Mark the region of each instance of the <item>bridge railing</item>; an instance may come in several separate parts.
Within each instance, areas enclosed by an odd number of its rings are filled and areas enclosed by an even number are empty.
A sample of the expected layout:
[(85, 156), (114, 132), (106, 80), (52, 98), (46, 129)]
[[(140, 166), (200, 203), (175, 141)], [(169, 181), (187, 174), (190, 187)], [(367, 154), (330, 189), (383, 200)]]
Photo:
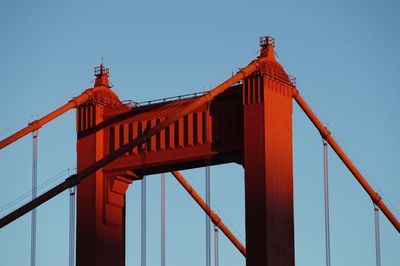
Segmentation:
[(203, 95), (208, 91), (200, 91), (202, 92), (198, 92), (187, 94), (176, 96), (169, 97), (156, 99), (154, 100), (150, 100), (146, 101), (138, 102), (131, 100), (123, 100), (122, 103), (132, 108), (135, 108), (143, 106), (156, 104), (169, 102), (179, 100), (190, 98), (198, 97)]

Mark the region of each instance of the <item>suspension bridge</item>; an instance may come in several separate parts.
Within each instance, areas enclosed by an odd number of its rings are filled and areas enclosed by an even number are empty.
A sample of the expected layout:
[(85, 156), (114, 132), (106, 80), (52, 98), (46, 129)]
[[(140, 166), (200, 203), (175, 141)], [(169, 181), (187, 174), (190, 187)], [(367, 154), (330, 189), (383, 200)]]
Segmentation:
[[(211, 265), (211, 225), (214, 224), (214, 264), (218, 266), (218, 234), (223, 233), (246, 260), (246, 265), (294, 265), (295, 258), (294, 245), (293, 168), (292, 119), (293, 101), (303, 110), (323, 139), (324, 156), (325, 234), (326, 264), (330, 265), (329, 197), (328, 145), (334, 151), (372, 200), (375, 213), (376, 263), (380, 266), (379, 225), (378, 212), (382, 213), (394, 227), (393, 233), (400, 232), (400, 223), (381, 196), (367, 181), (329, 131), (304, 100), (294, 78), (287, 74), (275, 58), (273, 37), (262, 37), (260, 41), (260, 55), (221, 84), (209, 91), (144, 102), (122, 101), (111, 88), (109, 81), (109, 70), (102, 64), (95, 69), (95, 85), (55, 110), (1, 141), (0, 150), (33, 132), (33, 155), (32, 200), (0, 218), (0, 228), (4, 227), (26, 214), (32, 211), (32, 225), (31, 264), (35, 265), (35, 246), (36, 208), (66, 190), (70, 192), (70, 265), (125, 265), (125, 233), (126, 229), (125, 212), (126, 205), (125, 194), (132, 182), (141, 182), (142, 201), (141, 220), (142, 244), (146, 246), (146, 175), (161, 174), (162, 188), (161, 192), (162, 206), (161, 224), (162, 254), (161, 264), (165, 265), (165, 173), (170, 172), (206, 214), (206, 258), (207, 265)], [(41, 194), (37, 195), (36, 172), (37, 134), (39, 129), (71, 109), (76, 109), (77, 153), (77, 171), (56, 186)], [(244, 166), (246, 242), (241, 241), (210, 206), (210, 175), (209, 166), (234, 163)], [(201, 167), (205, 167), (206, 195), (204, 200), (179, 171)], [(141, 260), (143, 266), (146, 262), (146, 251), (142, 247)]]

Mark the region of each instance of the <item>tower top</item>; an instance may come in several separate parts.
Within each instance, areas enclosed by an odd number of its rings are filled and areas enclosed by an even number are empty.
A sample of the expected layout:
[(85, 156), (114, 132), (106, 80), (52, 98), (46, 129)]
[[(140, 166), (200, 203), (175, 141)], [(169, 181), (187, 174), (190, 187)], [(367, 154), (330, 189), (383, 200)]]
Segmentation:
[(95, 86), (105, 86), (109, 88), (110, 88), (110, 85), (108, 80), (109, 74), (109, 68), (105, 68), (105, 67), (102, 62), (100, 65), (101, 66), (95, 67), (94, 72), (95, 78), (96, 76), (95, 82)]
[(263, 63), (260, 70), (261, 72), (266, 73), (277, 78), (282, 81), (295, 86), (296, 81), (295, 77), (287, 74), (283, 68), (275, 58), (275, 53), (274, 49), (275, 45), (275, 39), (270, 36), (260, 37), (260, 54), (259, 58), (263, 58)]
[(270, 46), (275, 47), (275, 39), (273, 37), (269, 36), (262, 36), (264, 37), (260, 37), (260, 46), (262, 47), (266, 47), (272, 45)]
[(269, 36), (263, 36), (265, 37), (260, 37), (260, 47), (261, 45), (260, 57), (265, 57), (271, 60), (271, 61), (275, 61), (275, 55), (274, 50), (275, 44), (275, 40), (273, 37)]

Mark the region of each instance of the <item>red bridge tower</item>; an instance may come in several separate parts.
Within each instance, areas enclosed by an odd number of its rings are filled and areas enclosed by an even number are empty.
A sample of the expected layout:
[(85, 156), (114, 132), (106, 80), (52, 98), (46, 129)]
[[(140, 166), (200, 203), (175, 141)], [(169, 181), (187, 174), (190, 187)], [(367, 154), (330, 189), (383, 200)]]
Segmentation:
[[(274, 43), (272, 37), (261, 38), (261, 60), (257, 70), (241, 82), (231, 87), (211, 101), (205, 103), (151, 137), (147, 142), (132, 150), (79, 183), (77, 191), (77, 265), (125, 265), (125, 192), (130, 183), (145, 175), (204, 166), (208, 162), (212, 165), (233, 162), (243, 165), (245, 172), (245, 187), (247, 266), (269, 265), (294, 266), (293, 184), (292, 169), (292, 92), (293, 84), (274, 56)], [(78, 137), (77, 146), (78, 172), (84, 169), (166, 119), (165, 114), (172, 106), (176, 112), (181, 112), (199, 97), (168, 101), (133, 107), (123, 104), (110, 88), (108, 81), (109, 71), (102, 65), (95, 70), (96, 79), (94, 93), (89, 100), (77, 108), (77, 127)]]

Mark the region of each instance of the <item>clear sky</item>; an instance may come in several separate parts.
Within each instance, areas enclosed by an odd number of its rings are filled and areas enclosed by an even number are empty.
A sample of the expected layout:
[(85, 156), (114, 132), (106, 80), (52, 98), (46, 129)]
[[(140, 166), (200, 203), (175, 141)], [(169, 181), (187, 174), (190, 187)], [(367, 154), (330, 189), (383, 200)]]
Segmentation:
[[(111, 82), (120, 98), (138, 101), (202, 91), (216, 86), (257, 56), (259, 36), (274, 35), (279, 59), (287, 71), (297, 77), (298, 89), (332, 131), (366, 177), (390, 202), (396, 215), (400, 218), (399, 143), (400, 120), (399, 116), (400, 22), (398, 1), (124, 1), (9, 1), (2, 3), (0, 10), (0, 89), (1, 93), (0, 138), (29, 123), (32, 115), (43, 115), (64, 103), (92, 85), (93, 67), (99, 64), (101, 56), (111, 71)], [(296, 105), (294, 111), (294, 133), (295, 229), (296, 265), (313, 266), (325, 265), (324, 239), (322, 144), (320, 136)], [(373, 210), (371, 200), (330, 149), (331, 255), (333, 265), (375, 265)], [(205, 215), (173, 178), (167, 174), (167, 265), (205, 265)], [(68, 265), (68, 194), (66, 192), (38, 208), (37, 265)], [(71, 111), (39, 131), (39, 185), (75, 164), (75, 112)], [(244, 219), (243, 171), (240, 166), (228, 165), (211, 168), (213, 206), (244, 243)], [(31, 137), (29, 136), (0, 151), (1, 184), (0, 189), (0, 216), (9, 212), (2, 207), (31, 189)], [(30, 253), (30, 215), (26, 215), (15, 222), (0, 230), (0, 265), (28, 265)], [(148, 266), (160, 265), (160, 183), (159, 176), (148, 176)], [(140, 182), (130, 186), (127, 197), (127, 265), (140, 265)], [(381, 232), (382, 266), (400, 265), (400, 236), (382, 214)], [(236, 249), (221, 235), (220, 242), (220, 265), (245, 265), (245, 261)], [(204, 195), (204, 169), (183, 172), (190, 182)]]

